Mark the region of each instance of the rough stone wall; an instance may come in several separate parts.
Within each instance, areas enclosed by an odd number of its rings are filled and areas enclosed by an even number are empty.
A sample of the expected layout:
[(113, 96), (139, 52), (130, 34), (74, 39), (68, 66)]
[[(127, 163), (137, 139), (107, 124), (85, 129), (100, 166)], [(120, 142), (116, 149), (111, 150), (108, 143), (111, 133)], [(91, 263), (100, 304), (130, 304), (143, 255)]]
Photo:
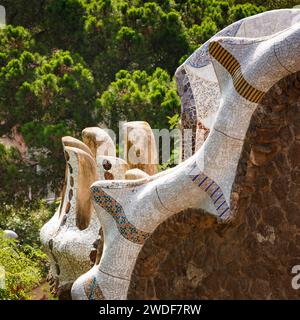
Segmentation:
[(300, 299), (300, 291), (292, 288), (291, 282), (294, 275), (291, 272), (293, 265), (300, 265), (300, 72), (281, 80), (268, 92), (252, 118), (239, 164), (232, 194), (233, 209), (235, 217), (231, 222), (222, 223), (198, 210), (189, 210), (177, 214), (160, 225), (145, 245), (138, 258), (132, 277), (128, 295), (128, 299), (292, 299)]

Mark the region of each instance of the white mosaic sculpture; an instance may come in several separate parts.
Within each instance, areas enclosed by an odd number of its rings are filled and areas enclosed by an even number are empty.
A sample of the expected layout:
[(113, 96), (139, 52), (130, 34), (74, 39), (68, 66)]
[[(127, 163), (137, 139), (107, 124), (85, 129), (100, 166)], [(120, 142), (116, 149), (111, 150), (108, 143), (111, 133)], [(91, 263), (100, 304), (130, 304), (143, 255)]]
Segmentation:
[[(271, 11), (244, 19), (229, 26), (208, 41), (189, 58), (176, 72), (179, 90), (182, 100), (184, 120), (189, 128), (195, 129), (194, 122), (200, 120), (209, 130), (209, 135), (195, 154), (176, 167), (159, 174), (135, 181), (98, 181), (91, 186), (95, 208), (102, 225), (104, 234), (104, 248), (100, 263), (76, 280), (72, 288), (72, 299), (126, 299), (132, 271), (137, 257), (144, 243), (159, 224), (169, 217), (187, 208), (201, 208), (222, 220), (231, 218), (230, 203), (231, 190), (236, 174), (236, 170), (251, 117), (266, 92), (282, 78), (300, 69), (300, 27), (299, 20), (300, 10), (293, 9)], [(193, 154), (197, 143), (196, 138), (191, 150), (184, 144), (184, 152), (186, 157)]]
[(89, 128), (85, 128), (82, 132), (82, 138), (84, 143), (88, 146), (92, 152), (95, 158), (98, 156), (109, 156), (116, 157), (116, 150), (115, 145), (111, 137), (103, 130), (98, 127), (87, 127)]
[(127, 162), (120, 158), (109, 156), (97, 156), (97, 160), (96, 158), (97, 163), (99, 176), (99, 180), (120, 180), (125, 179), (125, 174), (128, 169), (129, 169), (129, 164), (128, 166)]
[[(100, 225), (99, 221), (95, 216), (92, 206), (89, 187), (94, 181), (99, 180), (138, 179), (142, 177), (148, 177), (146, 173), (138, 169), (131, 169), (125, 160), (116, 157), (116, 148), (110, 136), (103, 130), (97, 127), (91, 127), (83, 130), (82, 133), (83, 142), (71, 137), (63, 137), (62, 141), (66, 159), (65, 183), (63, 188), (61, 205), (51, 220), (44, 225), (40, 232), (41, 238), (45, 251), (48, 255), (50, 260), (50, 272), (49, 281), (52, 286), (53, 292), (59, 295), (63, 292), (67, 292), (71, 287), (72, 283), (83, 273), (88, 271), (91, 266), (91, 260), (97, 260), (97, 256), (101, 254), (102, 245), (98, 246), (100, 241), (99, 236)], [(149, 133), (149, 124), (143, 123)]]
[(96, 217), (92, 206), (89, 188), (90, 184), (99, 179), (99, 171), (96, 166), (95, 158), (102, 152), (111, 156), (115, 154), (115, 148), (113, 142), (109, 136), (103, 129), (96, 128), (87, 128), (82, 131), (84, 143), (72, 137), (63, 137), (62, 142), (66, 160), (66, 167), (64, 188), (63, 188), (61, 205), (51, 219), (41, 229), (40, 236), (44, 249), (50, 260), (50, 277), (49, 281), (53, 288), (54, 293), (59, 294), (64, 291), (70, 290), (72, 283), (84, 272), (88, 271), (91, 266), (90, 255), (96, 251), (93, 245), (95, 241), (99, 236), (100, 223)]
[[(53, 293), (60, 294), (64, 291), (68, 291), (76, 278), (81, 274), (83, 270), (88, 270), (91, 264), (89, 256), (99, 231), (100, 226), (99, 222), (96, 218), (91, 206), (90, 198), (86, 190), (87, 184), (96, 180), (96, 164), (87, 146), (78, 141), (78, 148), (71, 146), (66, 146), (69, 144), (74, 145), (76, 141), (72, 141), (72, 139), (64, 138), (63, 143), (67, 163), (65, 188), (63, 192), (61, 204), (53, 217), (42, 228), (40, 234), (41, 241), (44, 249), (50, 259), (50, 284), (53, 285)], [(85, 183), (81, 184), (83, 179), (85, 179)], [(80, 192), (81, 198), (77, 199)], [(82, 149), (87, 149), (87, 152)]]
[(158, 157), (157, 153), (156, 142), (152, 131), (150, 126), (147, 122), (143, 121), (133, 121), (124, 123), (122, 128), (124, 137), (124, 157), (125, 161), (129, 164), (129, 169), (139, 169), (146, 173), (150, 175), (157, 173)]
[[(198, 49), (187, 59), (183, 65), (179, 67), (176, 73), (179, 95), (181, 96), (182, 110), (181, 116), (182, 128), (193, 130), (193, 141), (183, 141), (183, 158), (187, 159), (196, 151), (201, 147), (209, 131), (213, 128), (217, 115), (221, 118), (221, 114), (218, 114), (222, 101), (232, 90), (227, 90), (228, 82), (233, 75), (234, 69), (225, 73), (219, 70), (223, 70), (223, 66), (215, 61), (210, 52), (209, 45), (214, 41), (223, 42), (222, 38), (226, 39), (226, 47), (242, 65), (241, 69), (246, 80), (252, 80), (251, 84), (256, 85), (255, 81), (259, 78), (257, 87), (265, 91), (269, 86), (270, 81), (264, 82), (266, 76), (262, 75), (263, 71), (257, 73), (257, 70), (262, 66), (257, 63), (264, 63), (263, 58), (258, 62), (258, 58), (263, 54), (269, 54), (265, 51), (269, 46), (273, 46), (278, 59), (282, 61), (285, 48), (279, 48), (281, 42), (274, 39), (274, 43), (271, 44), (273, 36), (300, 22), (299, 9), (281, 9), (267, 12), (235, 22), (218, 33)], [(237, 132), (240, 127), (248, 129), (246, 124), (233, 124)], [(265, 67), (272, 69), (271, 61)], [(268, 72), (277, 72), (277, 67)], [(222, 122), (227, 121), (227, 117), (223, 117)], [(247, 61), (248, 55), (253, 61)], [(282, 72), (278, 76), (285, 76)], [(290, 41), (286, 34), (287, 41)], [(285, 71), (294, 71), (289, 69)], [(284, 65), (281, 69), (285, 69)], [(187, 139), (190, 135), (186, 135)], [(251, 49), (248, 53), (248, 48)], [(238, 74), (234, 76), (237, 78)]]
[(124, 145), (124, 151), (123, 151), (125, 160), (117, 157), (113, 153), (113, 155), (102, 152), (96, 156), (97, 166), (98, 166), (99, 180), (134, 180), (147, 177), (149, 175), (154, 175), (157, 171), (157, 166), (158, 162), (156, 144), (152, 130), (148, 123), (143, 121), (136, 121), (124, 123), (121, 129), (123, 131)]

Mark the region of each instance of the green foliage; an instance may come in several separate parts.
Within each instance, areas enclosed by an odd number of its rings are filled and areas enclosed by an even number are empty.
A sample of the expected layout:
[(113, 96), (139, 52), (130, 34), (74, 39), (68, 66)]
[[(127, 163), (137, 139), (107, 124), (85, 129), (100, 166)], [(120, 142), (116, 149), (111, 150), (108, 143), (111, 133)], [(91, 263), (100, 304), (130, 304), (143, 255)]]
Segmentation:
[[(269, 7), (270, 8), (274, 9), (281, 8), (293, 8), (295, 6), (300, 4), (299, 1), (300, 0), (267, 0), (265, 5)], [(263, 3), (262, 4), (263, 6)]]
[[(167, 162), (161, 163), (158, 167), (159, 171), (162, 171), (173, 167), (179, 163), (177, 162), (181, 160), (180, 153), (181, 152), (180, 143), (181, 136), (182, 135), (178, 134), (173, 136), (171, 140), (171, 152), (170, 157)], [(180, 127), (180, 114), (176, 113), (171, 117), (167, 117), (169, 122), (170, 130), (177, 129), (177, 131)]]
[[(0, 136), (4, 134), (10, 134), (13, 127), (18, 126), (18, 131), (22, 133), (30, 149), (30, 163), (40, 163), (42, 169), (39, 174), (39, 180), (43, 182), (43, 189), (47, 189), (47, 184), (51, 183), (58, 190), (60, 186), (58, 182), (62, 179), (64, 163), (61, 151), (61, 137), (65, 135), (77, 136), (82, 129), (94, 122), (94, 103), (96, 96), (96, 90), (92, 73), (78, 54), (72, 54), (68, 51), (54, 50), (47, 56), (34, 52), (32, 46), (33, 41), (30, 36), (29, 32), (20, 27), (14, 28), (10, 26), (0, 31), (0, 38), (4, 46), (5, 50), (1, 57), (0, 82)], [(31, 169), (31, 175), (36, 177), (36, 166), (27, 166), (27, 171)], [(15, 163), (20, 165), (20, 159), (16, 159)], [(21, 48), (18, 52), (16, 46)]]
[(99, 117), (103, 121), (117, 133), (119, 121), (132, 121), (137, 120), (146, 121), (154, 128), (159, 129), (168, 127), (168, 119), (167, 117), (179, 112), (180, 108), (180, 102), (175, 87), (175, 83), (170, 78), (167, 72), (158, 67), (152, 74), (142, 71), (135, 71), (131, 73), (125, 70), (119, 71), (116, 76), (116, 80), (110, 84), (107, 91), (102, 94), (101, 98), (97, 99), (97, 105)]
[(63, 49), (67, 49), (73, 47), (81, 41), (84, 30), (84, 16), (86, 12), (83, 0), (55, 0), (53, 1), (46, 1), (45, 8), (45, 15), (46, 19), (42, 25), (44, 29), (48, 31), (42, 36), (43, 42), (46, 42), (48, 46), (53, 47), (57, 47)]
[(259, 6), (259, 7), (255, 5), (247, 3), (248, 4), (240, 5), (241, 4), (231, 7), (229, 11), (229, 15), (228, 22), (232, 23), (233, 22), (244, 18), (250, 16), (266, 11), (266, 8), (262, 6)]
[(151, 2), (135, 6), (129, 1), (118, 2), (115, 4), (105, 0), (106, 6), (103, 5), (103, 1), (97, 1), (98, 6), (92, 0), (86, 8), (87, 14), (85, 17), (85, 32), (83, 36), (84, 49), (77, 48), (92, 67), (96, 79), (101, 80), (97, 83), (101, 89), (105, 89), (114, 78), (116, 73), (121, 69), (134, 70), (140, 69), (151, 72), (157, 67), (161, 67), (173, 73), (178, 65), (178, 61), (183, 54), (189, 50), (189, 45), (186, 30), (179, 13), (175, 11), (166, 12), (158, 4)]
[[(121, 69), (140, 69), (152, 71), (159, 66), (173, 73), (178, 65), (179, 58), (190, 50), (185, 26), (181, 19), (180, 13), (172, 9), (172, 6), (166, 5), (167, 1), (162, 2), (163, 8), (156, 2), (130, 1), (92, 0), (88, 1), (80, 0), (45, 0), (41, 9), (44, 20), (36, 20), (34, 35), (42, 52), (47, 52), (53, 48), (57, 48), (80, 53), (91, 68), (97, 80), (97, 84), (103, 91), (113, 79), (116, 73)], [(32, 25), (23, 21), (24, 26)]]
[(27, 123), (32, 121), (41, 124), (56, 124), (61, 118), (65, 121), (70, 121), (69, 126), (75, 128), (80, 121), (84, 127), (91, 119), (91, 113), (93, 105), (91, 100), (95, 91), (93, 83), (93, 77), (89, 70), (85, 68), (80, 59), (76, 56), (71, 56), (70, 52), (58, 51), (52, 53), (50, 57), (43, 57), (36, 53), (25, 51), (18, 58), (8, 61), (2, 68), (0, 72), (0, 93), (3, 98), (0, 103), (0, 110), (5, 127), (11, 125)]
[(217, 25), (216, 24), (210, 17), (206, 17), (202, 22), (201, 25), (193, 25), (189, 30), (189, 34), (191, 42), (192, 43), (197, 47), (201, 44), (202, 44), (210, 38), (215, 34), (217, 33), (218, 29)]
[[(258, 6), (264, 6), (269, 9), (291, 8), (292, 8), (295, 6), (300, 4), (299, 1), (300, 0), (256, 0), (250, 2)], [(241, 4), (249, 3), (249, 0), (235, 0), (236, 4), (243, 3)]]
[(27, 205), (16, 208), (13, 204), (1, 206), (0, 211), (0, 229), (6, 230), (7, 229), (15, 231), (17, 233), (23, 244), (36, 245), (40, 244), (39, 237), (39, 232), (41, 228), (53, 215), (55, 210), (57, 206), (57, 203), (53, 203), (51, 206), (42, 201), (37, 202), (33, 202), (25, 204)]
[(30, 50), (34, 45), (34, 41), (31, 35), (27, 30), (20, 26), (16, 27), (9, 25), (7, 27), (0, 31), (0, 45), (1, 49), (0, 56), (0, 67), (4, 66), (10, 60), (18, 57), (22, 52), (26, 50)]
[[(168, 12), (163, 11), (160, 6), (154, 3), (145, 3), (144, 6), (138, 7), (129, 7), (125, 14), (122, 17), (122, 22), (133, 30), (141, 37), (141, 47), (129, 46), (129, 48), (134, 52), (138, 52), (137, 60), (138, 62), (139, 68), (146, 68), (150, 65), (160, 66), (169, 71), (174, 71), (177, 66), (179, 58), (185, 53), (188, 48), (188, 43), (184, 25), (181, 20), (180, 14), (174, 11)], [(134, 55), (132, 61), (136, 61)]]
[(21, 245), (15, 240), (4, 238), (0, 231), (0, 265), (5, 271), (6, 289), (0, 289), (0, 300), (6, 299), (7, 300), (11, 300), (30, 299), (30, 292), (39, 282), (45, 274), (46, 256), (38, 248), (27, 245)]
[[(0, 143), (0, 179), (1, 183), (0, 194), (0, 212), (5, 209), (6, 205), (13, 204), (17, 206), (27, 205), (29, 201), (28, 197), (29, 193), (29, 186), (32, 185), (34, 186), (31, 165), (25, 162), (17, 149), (5, 147)], [(40, 184), (37, 183), (37, 190), (35, 190), (37, 194), (40, 192)], [(1, 214), (0, 220), (5, 217)]]
[(180, 117), (180, 115), (181, 114), (177, 113), (175, 114), (171, 117), (168, 116), (167, 118), (168, 118), (169, 125), (171, 130), (175, 128), (179, 127)]
[(26, 26), (24, 27), (29, 28), (33, 28), (39, 30), (39, 24), (43, 21), (44, 17), (43, 15), (44, 11), (45, 0), (1, 0), (0, 5), (3, 5), (6, 9), (7, 20), (9, 24)]
[[(155, 0), (149, 1), (135, 0), (131, 1), (93, 0), (45, 0), (39, 4), (33, 4), (34, 8), (39, 8), (39, 15), (30, 20), (26, 18), (29, 12), (26, 7), (23, 19), (17, 18), (22, 14), (10, 14), (11, 6), (7, 5), (9, 21), (26, 27), (30, 27), (41, 51), (47, 54), (53, 47), (78, 53), (83, 57), (93, 72), (96, 83), (102, 93), (113, 80), (117, 72), (122, 69), (133, 70), (144, 70), (148, 72), (153, 72), (157, 66), (166, 70), (172, 75), (175, 71), (182, 56), (191, 53), (195, 47), (209, 39), (213, 34), (236, 19), (260, 12), (262, 8), (255, 6), (256, 2), (252, 4), (247, 3), (235, 8), (234, 4), (241, 1), (203, 0)], [(28, 7), (24, 0), (13, 0), (19, 13), (21, 6)]]

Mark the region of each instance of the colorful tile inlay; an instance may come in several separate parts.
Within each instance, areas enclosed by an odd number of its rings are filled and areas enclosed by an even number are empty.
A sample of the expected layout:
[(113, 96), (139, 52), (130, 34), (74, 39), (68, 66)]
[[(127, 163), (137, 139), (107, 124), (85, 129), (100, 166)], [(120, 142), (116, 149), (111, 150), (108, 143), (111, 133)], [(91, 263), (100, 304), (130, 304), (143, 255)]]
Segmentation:
[(247, 81), (244, 77), (240, 64), (235, 57), (218, 42), (214, 41), (209, 44), (209, 52), (228, 72), (232, 76), (233, 84), (236, 90), (241, 96), (250, 101), (255, 103), (259, 103), (265, 94), (266, 93), (255, 88), (250, 84)]
[(217, 185), (214, 181), (204, 174), (202, 173), (201, 173), (193, 177), (192, 181), (198, 184), (199, 187), (205, 192), (209, 195), (218, 213), (220, 218), (223, 217), (223, 220), (230, 212), (230, 208), (226, 201), (223, 193), (219, 185)]
[(132, 242), (142, 245), (150, 235), (149, 233), (143, 231), (138, 229), (132, 224), (128, 220), (122, 206), (118, 202), (99, 187), (94, 186), (91, 188), (94, 200), (94, 201), (111, 215), (114, 219), (117, 225), (117, 227), (121, 235), (126, 239)]
[(88, 298), (88, 300), (105, 300), (105, 298), (100, 288), (97, 284), (96, 277), (92, 277), (94, 278), (90, 278), (85, 284), (84, 287), (85, 293)]

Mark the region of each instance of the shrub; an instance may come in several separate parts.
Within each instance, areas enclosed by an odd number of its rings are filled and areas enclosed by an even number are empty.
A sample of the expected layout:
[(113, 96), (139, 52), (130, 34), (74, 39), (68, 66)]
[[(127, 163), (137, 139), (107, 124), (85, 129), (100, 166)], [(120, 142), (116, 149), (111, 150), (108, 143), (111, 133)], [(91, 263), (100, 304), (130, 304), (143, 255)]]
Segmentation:
[(122, 70), (116, 74), (116, 80), (110, 84), (108, 88), (96, 102), (100, 120), (117, 133), (119, 121), (132, 121), (136, 120), (147, 121), (153, 129), (157, 129), (168, 128), (168, 117), (172, 116), (180, 111), (180, 101), (176, 91), (175, 83), (170, 77), (168, 73), (160, 68), (157, 68), (151, 75), (144, 71), (137, 70), (133, 72)]
[(190, 42), (197, 46), (204, 43), (205, 42), (215, 34), (219, 31), (218, 30), (216, 23), (211, 19), (212, 18), (206, 17), (202, 22), (200, 26), (198, 25), (193, 25), (193, 27), (189, 30)]
[(11, 229), (17, 233), (22, 244), (27, 244), (31, 245), (40, 244), (39, 237), (39, 231), (45, 222), (48, 221), (53, 214), (57, 204), (55, 203), (49, 206), (43, 201), (38, 202), (33, 202), (28, 206), (24, 207), (16, 208), (12, 205), (7, 205), (4, 207), (0, 208), (0, 226), (3, 230), (7, 229)]
[(258, 6), (248, 3), (242, 5), (240, 4), (239, 4), (230, 8), (229, 13), (228, 24), (237, 21), (246, 17), (250, 16), (266, 11), (266, 8), (262, 6)]
[(27, 245), (22, 245), (16, 240), (4, 238), (2, 233), (0, 231), (0, 265), (5, 271), (5, 281), (6, 287), (1, 289), (0, 290), (0, 299), (13, 300), (30, 299), (31, 297), (30, 293), (33, 289), (45, 275), (46, 269), (46, 256), (38, 248)]

